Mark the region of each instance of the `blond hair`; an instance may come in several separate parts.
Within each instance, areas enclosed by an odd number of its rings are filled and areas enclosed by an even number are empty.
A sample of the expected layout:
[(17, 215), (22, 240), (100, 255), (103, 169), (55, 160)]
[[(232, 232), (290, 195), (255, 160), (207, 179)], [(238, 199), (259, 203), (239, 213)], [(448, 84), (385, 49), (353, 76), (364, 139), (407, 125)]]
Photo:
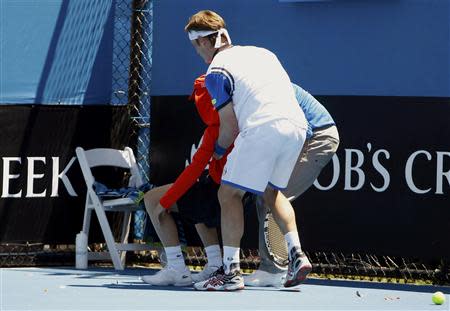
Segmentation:
[(226, 27), (225, 21), (221, 16), (214, 12), (209, 10), (202, 10), (191, 16), (188, 23), (185, 27), (185, 31), (188, 32), (192, 30), (198, 31), (205, 30), (218, 30)]

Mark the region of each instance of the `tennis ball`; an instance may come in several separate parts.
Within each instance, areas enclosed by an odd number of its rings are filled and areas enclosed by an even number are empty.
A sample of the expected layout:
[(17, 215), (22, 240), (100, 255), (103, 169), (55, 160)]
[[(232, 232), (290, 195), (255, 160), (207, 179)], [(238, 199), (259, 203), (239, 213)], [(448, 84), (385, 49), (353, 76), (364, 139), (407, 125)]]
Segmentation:
[(437, 305), (441, 305), (445, 303), (445, 296), (442, 292), (438, 291), (432, 295), (432, 301)]

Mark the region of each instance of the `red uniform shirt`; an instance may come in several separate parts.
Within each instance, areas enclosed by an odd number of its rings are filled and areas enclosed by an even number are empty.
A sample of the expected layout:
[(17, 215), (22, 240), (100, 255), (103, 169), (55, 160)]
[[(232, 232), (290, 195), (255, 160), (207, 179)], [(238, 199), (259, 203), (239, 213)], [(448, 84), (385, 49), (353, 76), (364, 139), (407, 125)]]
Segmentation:
[(197, 180), (205, 169), (209, 163), (209, 174), (215, 183), (220, 184), (223, 169), (226, 162), (226, 157), (233, 146), (229, 147), (226, 154), (220, 159), (216, 160), (212, 157), (214, 153), (214, 147), (219, 135), (219, 116), (212, 103), (211, 98), (205, 86), (205, 76), (203, 75), (195, 80), (193, 93), (191, 97), (195, 100), (195, 104), (198, 112), (202, 120), (207, 126), (204, 132), (202, 142), (193, 157), (190, 165), (188, 165), (161, 199), (160, 204), (165, 208), (169, 208), (182, 197)]

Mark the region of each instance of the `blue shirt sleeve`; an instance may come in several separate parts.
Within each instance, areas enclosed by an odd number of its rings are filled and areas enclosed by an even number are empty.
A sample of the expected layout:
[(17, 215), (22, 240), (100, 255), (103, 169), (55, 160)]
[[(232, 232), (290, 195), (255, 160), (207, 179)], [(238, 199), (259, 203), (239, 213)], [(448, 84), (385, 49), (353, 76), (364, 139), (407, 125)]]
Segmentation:
[(231, 102), (234, 88), (234, 82), (233, 78), (229, 72), (222, 68), (214, 67), (206, 77), (205, 82), (206, 87), (212, 99), (212, 103), (217, 111), (219, 110)]
[(314, 130), (324, 127), (329, 126), (335, 125), (334, 121), (329, 113), (323, 105), (309, 93), (299, 86), (295, 84), (292, 84), (295, 92), (296, 98), (299, 104), (305, 115), (306, 119), (308, 123), (308, 127), (306, 137), (309, 138), (313, 135)]

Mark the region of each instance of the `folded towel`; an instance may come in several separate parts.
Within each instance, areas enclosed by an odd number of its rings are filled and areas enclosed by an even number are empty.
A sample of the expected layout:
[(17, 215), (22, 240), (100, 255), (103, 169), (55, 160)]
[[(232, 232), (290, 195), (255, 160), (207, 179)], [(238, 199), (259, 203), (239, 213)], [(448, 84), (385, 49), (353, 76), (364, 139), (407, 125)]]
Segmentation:
[(153, 188), (153, 185), (146, 183), (138, 187), (125, 187), (117, 189), (110, 189), (105, 185), (99, 182), (95, 181), (93, 185), (93, 188), (97, 195), (103, 200), (110, 199), (125, 198), (129, 198), (133, 200), (136, 204), (140, 204), (143, 199), (146, 192)]

